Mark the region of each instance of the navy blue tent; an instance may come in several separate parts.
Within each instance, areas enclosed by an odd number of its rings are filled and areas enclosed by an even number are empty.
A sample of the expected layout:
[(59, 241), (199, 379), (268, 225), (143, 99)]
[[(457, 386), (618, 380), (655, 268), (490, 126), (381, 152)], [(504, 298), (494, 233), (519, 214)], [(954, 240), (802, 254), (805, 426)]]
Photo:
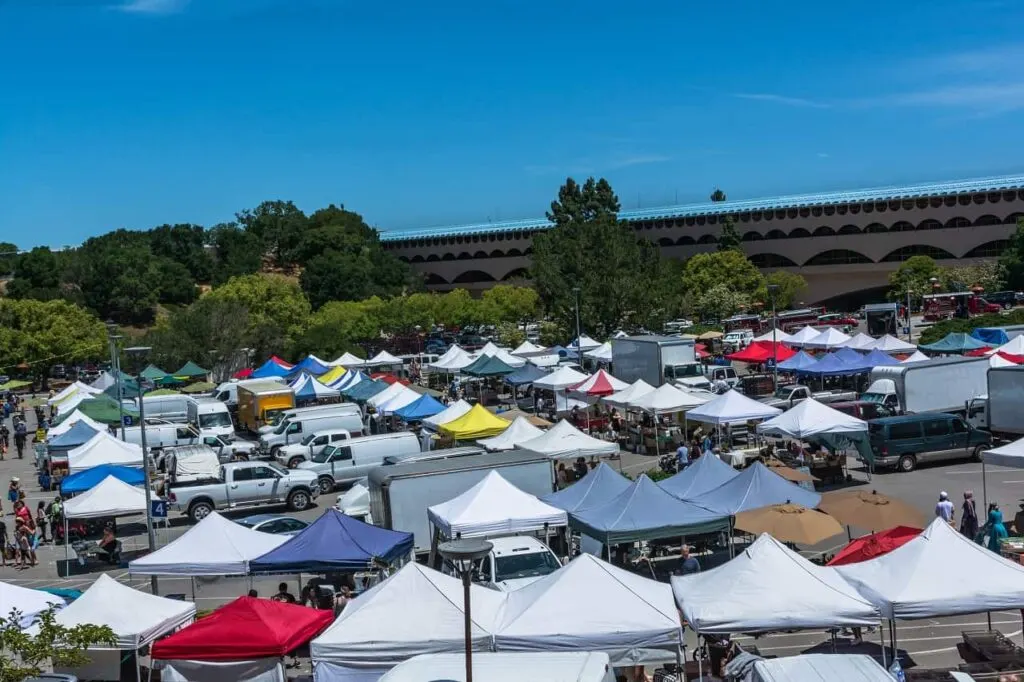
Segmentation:
[(845, 361), (834, 353), (831, 353), (824, 356), (813, 365), (804, 369), (798, 371), (799, 374), (809, 375), (822, 377), (827, 376), (843, 376), (856, 374), (868, 371), (859, 365), (853, 365)]
[(251, 378), (286, 377), (290, 372), (290, 370), (285, 368), (271, 360), (268, 360), (262, 365), (252, 372)]
[(812, 366), (818, 362), (816, 358), (802, 350), (786, 360), (779, 363), (778, 369), (785, 371), (798, 371), (806, 369)]
[(504, 377), (504, 382), (513, 386), (519, 386), (529, 384), (546, 375), (548, 371), (536, 366), (529, 362), (514, 372)]
[(331, 368), (319, 362), (312, 357), (308, 356), (292, 368), (288, 373), (291, 376), (295, 376), (304, 371), (314, 376), (318, 376), (325, 373), (331, 369)]
[(145, 475), (142, 469), (110, 464), (102, 464), (71, 475), (63, 479), (61, 483), (61, 494), (65, 495), (84, 492), (90, 490), (110, 475), (130, 485), (143, 485), (145, 481)]
[(807, 490), (784, 479), (759, 462), (755, 463), (724, 484), (689, 500), (695, 504), (719, 514), (734, 515), (740, 512), (788, 502), (814, 509), (819, 503), (822, 495)]
[(97, 430), (84, 421), (78, 421), (69, 429), (63, 433), (51, 439), (47, 445), (50, 450), (58, 450), (62, 451), (74, 449), (86, 443), (90, 440), (97, 434)]
[(1000, 346), (1006, 343), (1010, 340), (1005, 330), (999, 327), (984, 327), (975, 329), (971, 332), (971, 336), (989, 346), (994, 347)]
[(250, 562), (250, 573), (283, 573), (343, 571), (362, 570), (372, 566), (375, 561), (391, 563), (410, 554), (413, 548), (413, 537), (411, 533), (388, 530), (367, 524), (345, 515), (334, 509), (329, 509), (309, 526), (273, 550)]
[(731, 480), (737, 476), (739, 472), (716, 456), (702, 455), (682, 471), (667, 479), (660, 481), (658, 485), (675, 497), (686, 500), (694, 498)]
[(604, 504), (569, 513), (571, 527), (607, 545), (620, 543), (697, 534), (729, 529), (728, 514), (716, 513), (692, 503), (678, 499), (662, 489), (645, 475), (641, 476), (619, 495)]
[(562, 490), (548, 494), (540, 498), (543, 502), (560, 509), (570, 512), (589, 507), (599, 506), (606, 503), (624, 492), (631, 484), (630, 480), (621, 474), (615, 471), (602, 461), (597, 467), (591, 470), (580, 480)]
[(408, 421), (418, 421), (438, 414), (444, 410), (446, 406), (435, 398), (429, 395), (424, 395), (414, 401), (394, 411), (393, 414), (403, 420)]

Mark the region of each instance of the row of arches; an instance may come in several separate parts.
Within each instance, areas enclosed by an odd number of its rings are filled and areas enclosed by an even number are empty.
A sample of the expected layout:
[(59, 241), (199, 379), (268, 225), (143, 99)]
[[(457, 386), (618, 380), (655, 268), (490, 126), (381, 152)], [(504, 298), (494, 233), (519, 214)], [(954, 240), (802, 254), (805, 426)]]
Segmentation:
[(529, 279), (528, 271), (524, 268), (519, 268), (511, 271), (499, 280), (490, 274), (479, 270), (472, 270), (461, 273), (453, 279), (449, 281), (435, 273), (430, 273), (425, 276), (425, 285), (435, 285), (466, 284), (508, 282), (516, 280)]
[(446, 261), (477, 260), (493, 258), (518, 257), (530, 257), (533, 252), (532, 247), (522, 251), (515, 248), (510, 249), (507, 251), (497, 250), (493, 250), (489, 252), (479, 251), (472, 253), (465, 251), (455, 254), (448, 251), (440, 256), (436, 254), (430, 254), (425, 256), (418, 254), (410, 258), (406, 256), (398, 256), (399, 260), (408, 263), (416, 263)]
[[(817, 254), (804, 262), (803, 266), (845, 265), (850, 264), (865, 264), (877, 262), (859, 252), (847, 249), (832, 249)], [(955, 255), (944, 249), (929, 245), (910, 245), (892, 251), (877, 261), (879, 263), (902, 262), (919, 255), (925, 255), (937, 260), (956, 259)], [(1009, 246), (1009, 240), (996, 240), (979, 245), (964, 254), (963, 258), (990, 258), (1000, 256)], [(772, 253), (750, 255), (751, 262), (759, 268), (799, 267), (800, 265), (788, 257)]]

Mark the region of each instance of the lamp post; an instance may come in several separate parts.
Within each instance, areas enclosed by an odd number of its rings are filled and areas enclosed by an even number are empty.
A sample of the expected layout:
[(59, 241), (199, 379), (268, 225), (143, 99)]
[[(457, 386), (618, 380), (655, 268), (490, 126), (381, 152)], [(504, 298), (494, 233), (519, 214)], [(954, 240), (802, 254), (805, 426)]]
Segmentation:
[(450, 561), (462, 578), (464, 593), (464, 606), (466, 682), (472, 682), (472, 626), (470, 596), (471, 581), (474, 562), (487, 556), (493, 547), (492, 543), (482, 539), (459, 539), (442, 543), (438, 546), (438, 550), (442, 557)]
[(779, 285), (769, 284), (767, 290), (772, 306), (772, 322), (773, 362), (773, 390), (777, 390), (778, 386), (777, 332), (776, 297), (779, 289)]
[[(143, 458), (144, 480), (146, 504), (146, 520), (149, 552), (152, 553), (156, 548), (155, 535), (152, 514), (152, 498), (150, 460), (147, 448), (143, 393), (143, 378), (141, 374), (142, 363), (151, 350), (150, 347), (137, 346), (125, 349), (127, 353), (137, 359), (139, 369), (137, 373), (140, 435)], [(158, 583), (157, 576), (153, 575), (151, 579), (151, 591), (152, 595), (158, 595)]]
[(117, 326), (112, 320), (108, 319), (105, 325), (108, 331), (108, 340), (110, 349), (111, 365), (111, 370), (114, 375), (115, 383), (116, 396), (119, 412), (119, 418), (122, 442), (125, 440), (125, 429), (123, 409), (123, 397), (121, 383), (120, 356), (118, 349), (118, 341), (123, 337), (116, 334)]
[(912, 329), (911, 296), (913, 292), (912, 290), (908, 288), (906, 294), (907, 335), (907, 339), (908, 343), (912, 343)]
[(581, 342), (580, 308), (579, 303), (580, 287), (575, 287), (573, 288), (575, 303), (575, 315), (577, 339), (577, 358), (578, 362), (582, 363)]

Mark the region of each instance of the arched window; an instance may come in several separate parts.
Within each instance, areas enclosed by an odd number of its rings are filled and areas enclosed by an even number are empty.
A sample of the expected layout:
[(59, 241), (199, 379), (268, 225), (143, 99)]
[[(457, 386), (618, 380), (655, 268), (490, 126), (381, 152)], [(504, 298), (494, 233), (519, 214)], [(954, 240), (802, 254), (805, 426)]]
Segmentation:
[(746, 242), (759, 241), (765, 239), (759, 232), (755, 231), (747, 231), (743, 236), (741, 241)]
[(474, 259), (485, 259), (488, 257), (486, 253), (482, 251), (478, 251), (473, 254)]
[(976, 247), (964, 254), (963, 258), (991, 258), (1000, 256), (1010, 247), (1010, 241), (1005, 239), (987, 242)]
[(472, 255), (468, 252), (463, 251), (459, 253), (456, 259), (459, 260), (470, 260), (472, 259)]
[(444, 261), (449, 261), (454, 260), (456, 259), (455, 255), (449, 252), (447, 252), (442, 255), (441, 260)]
[(770, 240), (785, 239), (787, 236), (782, 230), (778, 229), (772, 229), (766, 233), (764, 237), (766, 240)]
[(840, 227), (838, 234), (842, 235), (859, 234), (861, 233), (861, 229), (855, 225), (848, 224)]
[(1002, 225), (1002, 221), (997, 217), (990, 214), (986, 214), (976, 219), (972, 225), (977, 226)]
[(804, 228), (794, 228), (789, 234), (789, 238), (807, 238), (811, 236), (810, 232)]
[(1005, 220), (1005, 224), (1009, 224), (1013, 225), (1018, 223), (1022, 219), (1024, 219), (1024, 213), (1020, 212), (1016, 212), (1009, 215)]
[(874, 222), (865, 227), (864, 230), (865, 233), (884, 233), (890, 230), (883, 224), (876, 222)]
[(814, 237), (829, 236), (835, 235), (835, 231), (831, 227), (827, 226), (820, 226), (814, 230), (812, 234)]
[(674, 246), (675, 242), (671, 238), (663, 237), (658, 240), (658, 245), (662, 247), (667, 247)]
[(966, 218), (960, 217), (956, 217), (949, 220), (945, 223), (945, 228), (962, 228), (970, 226), (970, 222)]
[(825, 251), (816, 255), (803, 264), (806, 266), (814, 266), (869, 263), (873, 262), (869, 258), (857, 252), (843, 249)]
[(398, 256), (398, 258), (401, 262), (409, 264), (410, 260), (407, 256), (406, 256)]
[(499, 250), (495, 250), (490, 253), (490, 257), (493, 258), (500, 258), (505, 257), (505, 253), (503, 251)]
[(507, 257), (521, 257), (522, 253), (519, 249), (513, 248), (508, 250)]
[(420, 263), (424, 262), (424, 257), (421, 255), (417, 254), (412, 257), (411, 262), (414, 263)]
[(940, 222), (934, 219), (926, 219), (917, 225), (917, 230), (923, 230), (940, 229), (944, 226)]
[(946, 250), (936, 247), (928, 245), (909, 245), (896, 250), (888, 254), (879, 261), (882, 262), (900, 262), (905, 261), (914, 256), (921, 255), (925, 255), (937, 260), (944, 259), (952, 259), (956, 257)]
[(436, 262), (440, 260), (440, 258), (435, 254), (429, 254), (426, 258), (426, 262)]
[(784, 256), (772, 253), (763, 253), (750, 256), (749, 259), (757, 268), (763, 268), (797, 267), (797, 264), (790, 259)]
[(693, 237), (688, 235), (686, 235), (681, 237), (676, 241), (676, 245), (693, 245), (696, 243)]
[(428, 273), (424, 278), (424, 283), (429, 286), (432, 285), (446, 285), (449, 283), (444, 278), (440, 276), (435, 273)]
[(714, 244), (718, 243), (718, 239), (714, 235), (706, 234), (700, 237), (697, 241), (697, 244)]
[(507, 274), (502, 278), (502, 281), (508, 281), (522, 279), (528, 279), (529, 275), (527, 269), (523, 268), (518, 268), (513, 270)]
[(494, 282), (495, 280), (493, 276), (480, 270), (470, 270), (455, 277), (451, 283), (458, 284), (471, 283)]

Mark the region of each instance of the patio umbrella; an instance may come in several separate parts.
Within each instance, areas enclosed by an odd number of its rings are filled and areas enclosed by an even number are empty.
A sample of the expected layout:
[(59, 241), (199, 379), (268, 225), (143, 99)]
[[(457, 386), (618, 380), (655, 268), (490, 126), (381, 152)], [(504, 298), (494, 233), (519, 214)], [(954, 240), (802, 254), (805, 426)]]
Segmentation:
[(844, 524), (868, 530), (881, 530), (901, 526), (921, 528), (927, 525), (928, 519), (915, 508), (899, 500), (880, 494), (873, 490), (869, 492), (865, 490), (842, 490), (823, 494), (819, 507)]
[(806, 545), (812, 545), (844, 532), (838, 521), (827, 514), (796, 504), (786, 503), (738, 513), (735, 517), (735, 528), (754, 534), (767, 533), (780, 541)]
[(793, 468), (778, 460), (771, 459), (766, 462), (767, 466), (775, 473), (787, 480), (794, 483), (809, 482), (814, 482), (820, 479), (808, 473)]

